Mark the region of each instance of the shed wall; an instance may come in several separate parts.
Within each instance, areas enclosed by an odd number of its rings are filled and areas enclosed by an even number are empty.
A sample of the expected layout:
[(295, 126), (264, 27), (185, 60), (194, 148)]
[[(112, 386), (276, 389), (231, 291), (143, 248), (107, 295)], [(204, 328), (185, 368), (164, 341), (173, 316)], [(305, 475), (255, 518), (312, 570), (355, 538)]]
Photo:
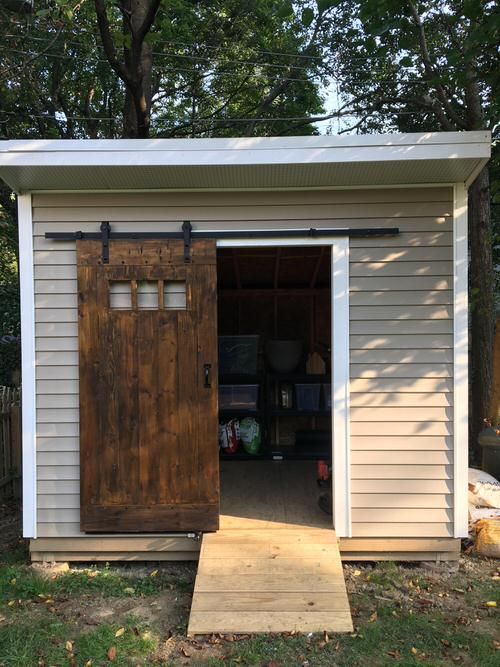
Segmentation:
[(378, 190), (209, 193), (41, 194), (33, 196), (36, 329), (38, 526), (38, 537), (79, 536), (78, 343), (76, 265), (75, 243), (44, 240), (45, 231), (96, 231), (101, 220), (109, 220), (115, 231), (177, 231), (182, 220), (190, 219), (196, 227), (210, 229), (265, 229), (332, 226), (399, 226), (401, 235), (391, 238), (353, 238), (350, 242), (351, 421), (351, 457), (353, 537), (450, 537), (453, 533), (453, 193), (451, 187)]

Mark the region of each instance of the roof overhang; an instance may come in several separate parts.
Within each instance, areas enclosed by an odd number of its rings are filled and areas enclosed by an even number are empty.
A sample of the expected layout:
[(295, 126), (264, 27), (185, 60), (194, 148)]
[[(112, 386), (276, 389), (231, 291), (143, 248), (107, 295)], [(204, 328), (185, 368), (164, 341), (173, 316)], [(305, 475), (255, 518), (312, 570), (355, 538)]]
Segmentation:
[(207, 139), (91, 140), (15, 140), (0, 142), (0, 176), (15, 192), (38, 191), (62, 191), (204, 189), (261, 189), (386, 186), (462, 183), (469, 185), (490, 158), (491, 135), (485, 131), (470, 132), (422, 133), (374, 135)]

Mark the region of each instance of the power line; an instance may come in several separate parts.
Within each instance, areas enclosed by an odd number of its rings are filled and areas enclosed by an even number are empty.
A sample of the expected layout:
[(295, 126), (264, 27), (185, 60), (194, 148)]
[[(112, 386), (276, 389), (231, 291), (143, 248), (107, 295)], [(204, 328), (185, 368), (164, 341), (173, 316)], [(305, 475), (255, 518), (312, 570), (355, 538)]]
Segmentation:
[[(313, 56), (295, 53), (288, 53), (273, 51), (266, 51), (253, 49), (253, 53), (260, 53), (266, 55), (274, 55), (279, 57), (298, 58), (324, 61), (324, 56)], [(229, 62), (244, 64), (255, 64), (279, 68), (308, 69), (306, 66), (294, 65), (288, 65), (276, 63), (258, 62), (243, 60), (230, 60)], [(211, 60), (202, 56), (172, 53), (166, 54), (163, 52), (153, 52), (153, 55), (163, 56), (170, 55), (173, 57), (185, 58), (197, 60)], [(104, 49), (100, 43), (100, 36), (96, 33), (84, 30), (78, 30), (78, 34), (85, 34), (94, 38), (97, 48)], [(182, 42), (171, 40), (157, 41), (156, 44), (163, 45), (181, 45), (189, 47), (197, 46), (186, 42)], [(233, 51), (230, 47), (202, 45), (204, 49), (219, 51)], [(369, 61), (376, 59), (376, 57), (360, 56), (351, 56), (350, 60)], [(36, 37), (28, 33), (25, 35), (19, 35), (20, 38), (33, 39), (33, 40), (42, 41), (47, 38)], [(400, 69), (414, 69), (419, 70), (418, 66), (407, 66), (394, 63)], [(77, 42), (67, 42), (79, 45), (82, 44)], [(15, 23), (18, 25), (25, 25), (20, 23)], [(158, 34), (153, 32), (149, 34)]]
[[(109, 66), (108, 60), (101, 58), (93, 58), (90, 62), (88, 58), (68, 53), (66, 54), (59, 54), (47, 52), (42, 54), (45, 57), (63, 60), (75, 60), (80, 62), (84, 62), (90, 65), (97, 63), (105, 64)], [(316, 79), (341, 82), (343, 78), (332, 73), (322, 73), (320, 74), (311, 74), (309, 78), (305, 77), (301, 78), (284, 75), (286, 80), (294, 82), (311, 83)], [(398, 80), (393, 78), (376, 78), (376, 72), (371, 71), (357, 70), (357, 72), (374, 76), (376, 83), (413, 84), (417, 84), (422, 82), (420, 78)], [(238, 72), (235, 70), (216, 70), (216, 63), (212, 63), (214, 66), (213, 74), (221, 75), (238, 73), (248, 77), (257, 78), (264, 78), (265, 74), (243, 72)], [(175, 66), (167, 66), (162, 69), (166, 72), (183, 72), (199, 76), (201, 71), (191, 68), (186, 68)], [(4, 47), (3, 52), (14, 53), (31, 57), (36, 57), (37, 54), (30, 51), (8, 47)], [(252, 63), (248, 60), (246, 65), (251, 65), (255, 68), (260, 68), (262, 63)], [(170, 55), (159, 52), (154, 55), (166, 58)], [(238, 63), (238, 61), (227, 61), (219, 65), (226, 65), (232, 63)], [(210, 73), (204, 73), (203, 76), (210, 76)]]
[[(297, 58), (311, 60), (322, 60), (322, 56), (315, 56), (308, 54), (300, 54), (266, 50), (256, 49), (252, 49), (253, 53), (283, 57)], [(194, 47), (192, 43), (175, 40), (164, 40), (156, 42), (160, 44), (177, 45), (181, 46)], [(204, 48), (212, 50), (221, 50), (232, 51), (231, 47), (216, 46), (204, 45)], [(78, 33), (93, 36), (97, 41), (99, 38), (99, 34), (91, 31), (78, 29)], [(26, 24), (22, 22), (13, 20), (9, 23), (12, 25), (17, 25), (25, 28)], [(157, 34), (152, 31), (151, 34)], [(29, 24), (29, 18), (27, 22)]]
[[(268, 67), (280, 69), (308, 70), (309, 68), (304, 66), (265, 62), (259, 61), (231, 59), (223, 61), (227, 64), (242, 64), (263, 67)], [(162, 57), (169, 57), (208, 62), (212, 62), (215, 60), (207, 57), (172, 52), (158, 51), (153, 51), (151, 55)], [(49, 38), (36, 37), (30, 34), (23, 36), (19, 36), (23, 39), (44, 42), (49, 41)], [(421, 70), (416, 66), (406, 66), (395, 63), (399, 70), (401, 69), (409, 71), (413, 70), (417, 72)], [(92, 35), (96, 40), (95, 47), (102, 51), (104, 50), (102, 45), (98, 43), (99, 38), (92, 33), (86, 33)], [(64, 40), (66, 44), (71, 44), (80, 47), (84, 47), (83, 43), (70, 40)], [(170, 42), (157, 42), (160, 44), (170, 44)], [(202, 48), (208, 48), (217, 49), (217, 47), (204, 47)], [(367, 61), (372, 59), (359, 57)], [(362, 70), (350, 70), (354, 73)], [(8, 37), (16, 37), (13, 35), (8, 35)], [(331, 73), (326, 75), (334, 76)], [(224, 50), (231, 50), (227, 48)], [(323, 58), (318, 59), (323, 60)]]
[[(84, 62), (90, 65), (97, 63), (105, 64), (109, 66), (109, 62), (101, 58), (95, 58), (91, 61), (87, 58), (71, 54), (58, 54), (47, 52), (42, 56), (62, 60), (75, 60), (80, 62)], [(236, 70), (217, 70), (215, 67), (212, 73), (204, 73), (203, 76), (206, 77), (213, 75), (235, 74), (238, 73), (245, 77), (259, 78), (263, 78), (268, 75), (264, 74), (241, 72), (236, 72)], [(162, 68), (164, 72), (183, 72), (195, 75), (200, 76), (201, 72), (192, 68), (186, 68), (174, 66), (167, 66)], [(300, 78), (287, 76), (283, 77), (288, 81), (306, 83), (312, 83), (314, 79), (325, 79), (328, 75), (319, 74), (315, 75), (311, 75), (311, 78)], [(37, 54), (29, 51), (3, 47), (2, 52), (14, 53), (31, 57), (36, 57)], [(19, 65), (22, 67), (22, 63)]]
[[(189, 117), (170, 119), (171, 118), (151, 117), (151, 123), (168, 122), (197, 124), (205, 122), (209, 123), (214, 122), (232, 123), (265, 122), (308, 122), (312, 123), (321, 122), (339, 117), (346, 118), (358, 118), (366, 114), (366, 112), (349, 113), (339, 112), (333, 112), (324, 116), (304, 117), (255, 117), (243, 118), (219, 117), (199, 117), (195, 118)], [(61, 123), (68, 121), (122, 121), (123, 117), (81, 116), (67, 116), (62, 112), (56, 112), (62, 117), (58, 118), (56, 114), (35, 114), (27, 112), (20, 112), (0, 110), (0, 114), (16, 117), (23, 117), (36, 118), (48, 120), (54, 120)], [(405, 111), (386, 111), (393, 115), (413, 115), (419, 112)], [(375, 110), (374, 114), (382, 113), (384, 110)]]

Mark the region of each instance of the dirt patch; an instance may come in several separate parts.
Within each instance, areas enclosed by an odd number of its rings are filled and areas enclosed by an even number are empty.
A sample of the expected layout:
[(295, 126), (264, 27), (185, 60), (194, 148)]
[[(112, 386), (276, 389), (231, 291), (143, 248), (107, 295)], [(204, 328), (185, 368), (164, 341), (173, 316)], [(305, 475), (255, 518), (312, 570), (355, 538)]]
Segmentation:
[(185, 631), (186, 621), (190, 603), (190, 598), (188, 594), (169, 590), (152, 597), (147, 597), (140, 599), (135, 597), (125, 598), (113, 597), (99, 598), (84, 596), (73, 599), (62, 599), (56, 601), (54, 614), (64, 621), (74, 623), (82, 632), (104, 623), (122, 624), (131, 616), (142, 624), (154, 626), (160, 634), (169, 636), (173, 634)]
[(393, 615), (400, 613), (423, 614), (437, 610), (448, 616), (450, 623), (457, 622), (464, 625), (469, 625), (475, 622), (486, 621), (496, 615), (496, 609), (488, 607), (488, 591), (500, 567), (498, 561), (469, 555), (462, 555), (458, 563), (454, 565), (443, 564), (432, 568), (418, 564), (344, 564), (344, 571), (354, 624), (363, 624), (375, 613), (378, 606), (391, 606)]
[(20, 547), (25, 542), (22, 538), (21, 523), (21, 515), (19, 503), (16, 501), (8, 501), (0, 504), (0, 554), (3, 555), (13, 551)]
[[(127, 598), (115, 597), (97, 598), (93, 596), (83, 596), (73, 599), (59, 599), (55, 601), (53, 614), (63, 622), (73, 625), (79, 633), (90, 632), (102, 624), (124, 625), (132, 618), (142, 627), (147, 627), (158, 638), (156, 650), (149, 658), (151, 664), (168, 664), (191, 665), (202, 664), (211, 659), (221, 659), (224, 654), (224, 647), (228, 641), (235, 641), (230, 637), (211, 637), (192, 639), (186, 637), (187, 624), (191, 601), (191, 590), (179, 590), (173, 585), (171, 590), (163, 591), (157, 595), (140, 598), (134, 597)], [(165, 573), (184, 582), (194, 582), (195, 568), (192, 564), (177, 563), (157, 566)], [(131, 564), (112, 568), (122, 575), (133, 577), (150, 576), (151, 565)]]

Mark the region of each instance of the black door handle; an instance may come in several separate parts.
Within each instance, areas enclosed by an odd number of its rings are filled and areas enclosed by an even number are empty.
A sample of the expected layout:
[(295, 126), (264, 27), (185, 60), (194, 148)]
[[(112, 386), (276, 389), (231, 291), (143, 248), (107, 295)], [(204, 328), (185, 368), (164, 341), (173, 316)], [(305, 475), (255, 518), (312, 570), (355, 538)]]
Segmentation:
[(204, 364), (203, 368), (204, 370), (204, 388), (211, 388), (210, 375), (211, 368), (211, 364)]

